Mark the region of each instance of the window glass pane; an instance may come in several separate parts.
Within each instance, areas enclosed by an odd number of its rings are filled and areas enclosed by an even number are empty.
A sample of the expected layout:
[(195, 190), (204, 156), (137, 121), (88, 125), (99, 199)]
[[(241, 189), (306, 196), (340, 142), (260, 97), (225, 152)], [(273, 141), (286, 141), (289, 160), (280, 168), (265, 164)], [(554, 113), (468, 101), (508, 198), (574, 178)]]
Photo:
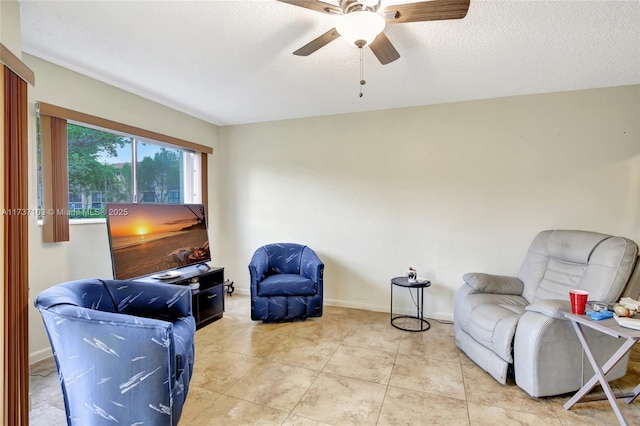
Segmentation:
[(107, 202), (128, 202), (132, 201), (131, 180), (131, 154), (132, 138), (73, 124), (68, 124), (67, 128), (68, 136), (69, 207), (69, 218), (104, 217), (103, 210)]
[(138, 141), (136, 145), (138, 158), (137, 179), (138, 196), (139, 202), (147, 203), (176, 204), (185, 202), (183, 187), (183, 151), (169, 148), (151, 143)]

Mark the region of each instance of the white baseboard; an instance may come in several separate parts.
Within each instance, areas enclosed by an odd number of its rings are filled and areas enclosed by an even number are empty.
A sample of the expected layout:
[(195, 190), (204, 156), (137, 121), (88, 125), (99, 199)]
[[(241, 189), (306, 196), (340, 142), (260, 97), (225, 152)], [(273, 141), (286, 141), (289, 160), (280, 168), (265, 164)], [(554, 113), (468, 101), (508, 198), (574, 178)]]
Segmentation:
[(236, 288), (234, 289), (234, 293), (236, 293), (242, 295), (250, 296), (250, 291), (249, 289), (241, 288)]
[[(324, 303), (330, 306), (334, 306), (378, 312), (384, 312), (389, 313), (390, 305), (379, 305), (363, 303), (332, 299), (324, 299)], [(450, 313), (438, 312), (425, 312), (424, 314), (425, 318), (435, 319), (442, 321), (452, 321), (453, 317)], [(415, 315), (415, 310), (411, 311), (412, 312), (400, 310), (397, 313), (394, 306), (394, 314), (409, 315)]]
[(331, 299), (325, 298), (323, 303), (330, 306), (333, 306), (371, 311), (376, 312), (389, 312), (389, 306), (387, 305), (384, 306), (380, 305), (366, 303), (349, 301), (335, 299)]
[[(323, 302), (327, 305), (347, 308), (358, 309), (376, 312), (389, 312), (389, 305), (381, 305), (357, 302), (342, 300), (325, 298)], [(437, 320), (450, 322), (453, 321), (453, 315), (448, 312), (425, 312), (425, 317)], [(236, 288), (235, 293), (248, 296), (250, 295), (250, 289)], [(411, 312), (407, 312), (399, 311), (398, 314), (410, 315), (415, 314), (415, 311)], [(396, 313), (394, 308), (394, 310), (394, 316)]]
[(53, 356), (52, 350), (48, 347), (49, 348), (42, 349), (38, 351), (33, 352), (29, 354), (29, 364), (31, 365), (43, 360), (44, 360)]

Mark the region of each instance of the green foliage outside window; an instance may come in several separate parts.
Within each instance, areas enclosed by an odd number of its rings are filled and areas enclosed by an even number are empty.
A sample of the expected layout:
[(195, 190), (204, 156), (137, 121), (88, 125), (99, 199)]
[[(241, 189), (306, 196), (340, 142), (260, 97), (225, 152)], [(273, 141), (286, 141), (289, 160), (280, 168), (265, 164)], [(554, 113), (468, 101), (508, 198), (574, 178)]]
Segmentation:
[[(105, 203), (129, 202), (134, 201), (160, 203), (174, 202), (169, 193), (181, 193), (181, 177), (182, 151), (163, 147), (145, 142), (137, 142), (131, 137), (71, 124), (67, 125), (68, 144), (69, 218), (105, 218)], [(142, 159), (138, 158), (137, 171), (137, 186), (138, 200), (134, 200), (133, 175), (136, 171), (130, 161), (124, 162), (119, 158), (123, 151), (131, 152), (132, 144), (141, 156), (141, 146), (147, 153)]]
[(123, 202), (131, 200), (130, 178), (128, 189), (125, 180), (119, 179), (116, 168), (112, 165), (101, 161), (101, 157), (117, 157), (117, 148), (122, 148), (127, 144), (131, 144), (131, 139), (111, 133), (69, 124), (67, 128), (68, 144), (68, 160), (69, 194), (71, 200), (82, 196), (89, 197), (94, 192), (99, 191), (103, 192), (102, 200), (110, 202)]
[(160, 148), (159, 152), (155, 153), (153, 158), (145, 156), (138, 166), (138, 192), (143, 194), (153, 192), (155, 195), (155, 202), (162, 203), (166, 203), (169, 196), (169, 191), (174, 190), (179, 190), (180, 186), (180, 169), (181, 159), (178, 151), (164, 148)]

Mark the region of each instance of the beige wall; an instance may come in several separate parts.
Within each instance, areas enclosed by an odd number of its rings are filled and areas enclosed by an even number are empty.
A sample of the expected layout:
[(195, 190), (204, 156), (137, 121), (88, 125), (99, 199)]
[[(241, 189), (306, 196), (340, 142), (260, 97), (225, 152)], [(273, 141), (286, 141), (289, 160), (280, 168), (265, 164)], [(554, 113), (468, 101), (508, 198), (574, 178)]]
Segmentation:
[[(210, 124), (47, 62), (25, 54), (22, 59), (35, 72), (37, 81), (36, 87), (30, 91), (29, 117), (30, 121), (30, 207), (35, 208), (37, 204), (37, 178), (36, 161), (37, 151), (35, 102), (40, 101), (90, 114), (208, 146), (214, 147), (214, 155), (210, 156), (210, 169), (215, 170), (217, 166), (216, 152), (218, 143), (218, 128)], [(31, 216), (29, 224), (30, 282), (30, 294), (31, 302), (40, 291), (60, 282), (85, 278), (111, 278), (111, 261), (105, 223), (94, 224), (72, 225), (70, 229), (70, 241), (62, 243), (42, 243), (42, 228), (38, 225), (36, 217)], [(51, 354), (40, 315), (31, 303), (29, 326), (30, 362), (36, 361)], [(220, 234), (219, 215), (214, 213), (217, 207), (216, 199), (210, 196), (210, 230), (212, 242), (221, 240), (213, 236)], [(212, 244), (214, 252), (221, 250), (216, 245)], [(217, 193), (212, 188), (211, 195)]]
[[(221, 129), (222, 144), (218, 154), (224, 167), (222, 263), (240, 291), (248, 289), (247, 263), (256, 247), (268, 242), (291, 241), (304, 243), (315, 249), (326, 263), (325, 294), (328, 303), (389, 311), (389, 280), (411, 266), (434, 283), (426, 293), (425, 308), (429, 316), (452, 319), (453, 298), (464, 272), (479, 271), (514, 275), (534, 234), (544, 229), (584, 229), (627, 236), (640, 241), (640, 86), (552, 94), (517, 97), (229, 127)], [(397, 301), (409, 309), (411, 299)]]
[(18, 2), (14, 0), (0, 0), (0, 42), (12, 52), (16, 57), (21, 57), (21, 40), (19, 6)]

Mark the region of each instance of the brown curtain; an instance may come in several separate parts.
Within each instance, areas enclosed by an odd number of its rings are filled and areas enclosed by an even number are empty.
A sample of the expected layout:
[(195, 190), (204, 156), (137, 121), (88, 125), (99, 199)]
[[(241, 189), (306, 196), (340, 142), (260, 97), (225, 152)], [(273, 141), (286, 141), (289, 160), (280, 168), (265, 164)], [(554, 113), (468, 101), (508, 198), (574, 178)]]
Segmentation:
[(4, 425), (15, 426), (28, 424), (28, 376), (29, 372), (28, 357), (28, 227), (28, 192), (27, 155), (28, 151), (27, 100), (27, 83), (5, 65), (3, 72), (4, 98), (4, 213), (3, 217), (4, 235), (4, 348), (4, 381), (3, 385), (4, 401)]
[(208, 208), (208, 158), (207, 153), (203, 152), (201, 154), (201, 202), (205, 207), (207, 212), (209, 211)]
[(69, 241), (69, 218), (66, 212), (68, 208), (68, 157), (67, 120), (40, 114), (40, 122), (42, 149), (42, 159), (43, 209), (45, 213), (43, 217), (43, 242), (58, 242)]

